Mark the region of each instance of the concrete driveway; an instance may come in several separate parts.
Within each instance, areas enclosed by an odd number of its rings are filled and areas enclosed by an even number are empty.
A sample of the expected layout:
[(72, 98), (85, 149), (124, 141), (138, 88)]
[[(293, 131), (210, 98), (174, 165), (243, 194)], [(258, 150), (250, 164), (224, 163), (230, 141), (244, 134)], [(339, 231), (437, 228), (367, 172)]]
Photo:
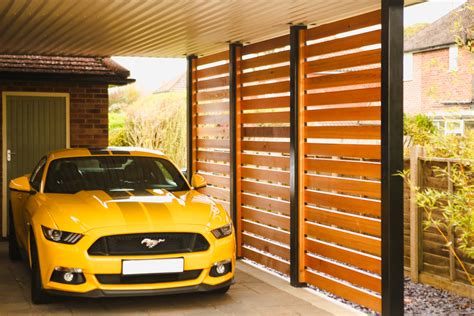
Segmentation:
[(86, 314), (90, 315), (103, 314), (115, 315), (120, 314), (194, 315), (341, 315), (355, 315), (360, 314), (352, 309), (324, 297), (316, 295), (305, 289), (291, 287), (288, 282), (245, 263), (239, 262), (236, 275), (236, 284), (224, 295), (220, 295), (201, 293), (164, 296), (124, 298), (85, 299), (79, 298), (66, 298), (60, 297), (56, 302), (46, 305), (38, 306), (30, 304), (30, 286), (29, 271), (25, 263), (13, 263), (9, 261), (7, 242), (0, 242), (0, 315), (11, 314)]

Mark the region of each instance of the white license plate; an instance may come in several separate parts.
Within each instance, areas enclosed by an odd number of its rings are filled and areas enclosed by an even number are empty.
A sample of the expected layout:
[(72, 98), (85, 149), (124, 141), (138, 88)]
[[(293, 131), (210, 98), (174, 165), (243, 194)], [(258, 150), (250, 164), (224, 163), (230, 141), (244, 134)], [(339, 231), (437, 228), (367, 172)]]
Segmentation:
[(184, 271), (184, 258), (174, 258), (170, 259), (164, 259), (142, 260), (124, 260), (122, 264), (122, 274), (125, 275), (153, 274), (164, 273), (176, 273)]

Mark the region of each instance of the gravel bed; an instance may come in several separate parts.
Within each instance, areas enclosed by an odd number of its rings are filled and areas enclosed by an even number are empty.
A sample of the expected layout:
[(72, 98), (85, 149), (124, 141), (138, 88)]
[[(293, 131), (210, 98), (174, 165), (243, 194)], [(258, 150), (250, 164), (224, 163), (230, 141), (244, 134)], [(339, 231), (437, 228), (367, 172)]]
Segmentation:
[(431, 286), (419, 283), (415, 284), (409, 278), (405, 278), (405, 315), (474, 315), (474, 301), (468, 298), (462, 297), (447, 291), (438, 289)]

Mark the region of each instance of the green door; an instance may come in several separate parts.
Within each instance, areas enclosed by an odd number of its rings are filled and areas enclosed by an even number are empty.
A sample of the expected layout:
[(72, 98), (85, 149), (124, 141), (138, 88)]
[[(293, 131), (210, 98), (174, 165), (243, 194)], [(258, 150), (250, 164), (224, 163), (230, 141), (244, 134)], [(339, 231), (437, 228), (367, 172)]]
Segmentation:
[(12, 179), (32, 172), (35, 166), (39, 161), (41, 157), (49, 151), (67, 147), (66, 133), (67, 133), (66, 121), (67, 117), (66, 104), (66, 97), (32, 96), (6, 96), (6, 118), (7, 144), (6, 148), (7, 172), (7, 184)]

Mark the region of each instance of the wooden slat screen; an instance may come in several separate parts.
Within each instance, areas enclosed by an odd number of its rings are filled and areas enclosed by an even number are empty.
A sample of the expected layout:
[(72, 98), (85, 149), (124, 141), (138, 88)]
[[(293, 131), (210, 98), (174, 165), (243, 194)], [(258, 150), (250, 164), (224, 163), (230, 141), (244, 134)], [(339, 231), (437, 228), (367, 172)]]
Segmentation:
[(240, 160), (241, 189), (239, 211), (240, 216), (241, 250), (242, 256), (284, 274), (289, 275), (290, 261), (289, 231), (290, 227), (289, 178), (289, 121), (289, 35), (246, 46), (241, 49), (240, 104)]
[[(359, 16), (303, 30), (300, 39), (300, 74), (299, 134), (297, 158), (299, 163), (299, 210), (300, 225), (299, 246), (300, 271), (299, 281), (319, 288), (376, 311), (381, 311), (381, 70), (381, 39), (380, 10)], [(287, 35), (236, 49), (235, 72), (235, 115), (231, 116), (229, 100), (229, 51), (198, 58), (193, 69), (194, 114), (193, 119), (193, 168), (207, 179), (209, 186), (201, 190), (230, 210), (230, 160), (230, 118), (235, 117), (236, 176), (235, 193), (238, 255), (285, 275), (290, 273), (290, 38)]]
[(377, 311), (381, 311), (381, 203), (380, 123), (381, 79), (380, 67), (381, 53), (380, 47), (381, 39), (380, 10), (356, 17), (316, 27), (305, 31), (304, 56), (304, 91), (302, 116), (305, 124), (302, 130), (305, 142), (300, 159), (304, 173), (300, 175), (304, 190), (301, 211), (304, 216), (304, 264), (303, 281), (349, 300)]
[(229, 164), (230, 160), (229, 121), (229, 53), (226, 51), (196, 59), (194, 74), (195, 81), (193, 85), (195, 93), (194, 130), (195, 160), (194, 171), (201, 174), (207, 179), (208, 186), (199, 191), (212, 197), (229, 211), (230, 205), (230, 169)]

